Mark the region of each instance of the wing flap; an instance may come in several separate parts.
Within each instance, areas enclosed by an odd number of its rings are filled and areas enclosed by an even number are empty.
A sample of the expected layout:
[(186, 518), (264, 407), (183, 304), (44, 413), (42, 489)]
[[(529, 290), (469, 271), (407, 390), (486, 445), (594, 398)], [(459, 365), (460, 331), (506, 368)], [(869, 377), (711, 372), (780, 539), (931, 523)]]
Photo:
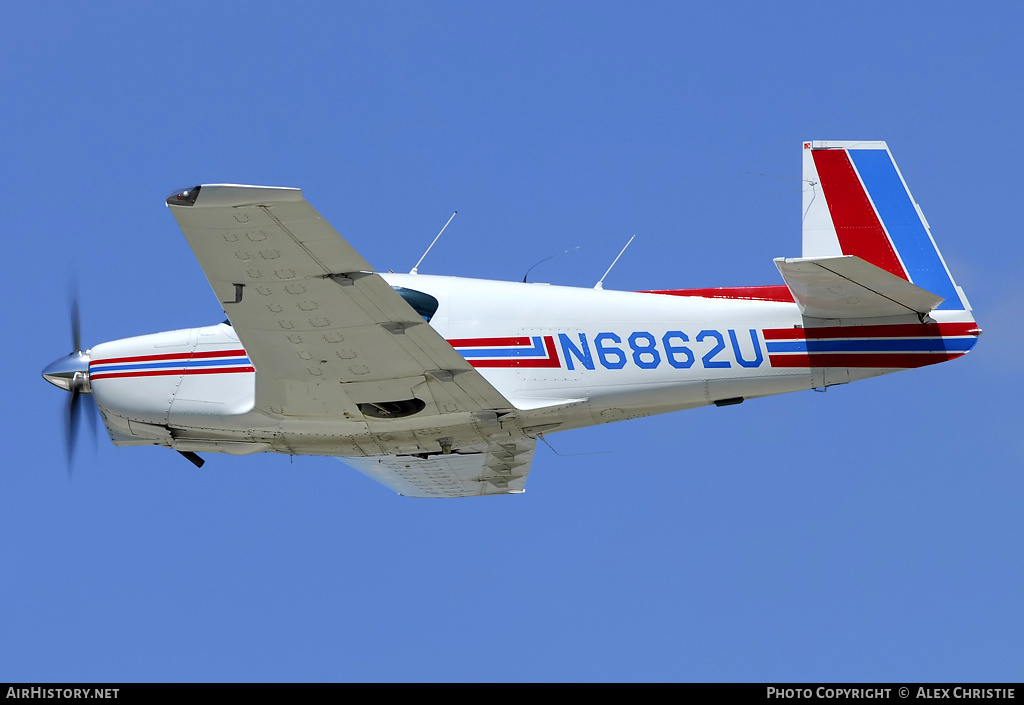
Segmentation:
[(396, 456), (353, 458), (340, 458), (347, 464), (371, 478), (389, 487), (404, 496), (429, 498), (448, 497), (460, 497), (523, 493), (537, 440), (526, 438), (522, 440), (488, 444), (459, 453), (434, 455), (423, 458), (415, 456)]
[(924, 315), (935, 309), (944, 299), (857, 256), (835, 256), (831, 257), (785, 259), (781, 258), (774, 260), (803, 315), (818, 318), (865, 318), (912, 314)]

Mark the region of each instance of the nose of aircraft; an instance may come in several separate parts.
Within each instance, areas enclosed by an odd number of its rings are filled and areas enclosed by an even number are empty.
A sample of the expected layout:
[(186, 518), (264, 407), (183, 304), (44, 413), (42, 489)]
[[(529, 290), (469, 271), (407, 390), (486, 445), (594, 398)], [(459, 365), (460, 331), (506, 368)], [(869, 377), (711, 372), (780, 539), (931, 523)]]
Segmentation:
[(89, 382), (89, 355), (82, 351), (77, 351), (55, 361), (46, 367), (42, 372), (43, 379), (68, 391), (76, 391), (88, 393), (92, 391)]

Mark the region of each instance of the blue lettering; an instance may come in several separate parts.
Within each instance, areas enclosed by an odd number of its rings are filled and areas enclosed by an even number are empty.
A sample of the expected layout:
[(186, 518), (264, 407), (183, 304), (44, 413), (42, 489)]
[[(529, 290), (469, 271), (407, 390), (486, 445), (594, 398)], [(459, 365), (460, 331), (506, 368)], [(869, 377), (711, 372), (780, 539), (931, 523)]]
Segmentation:
[[(633, 353), (632, 357), (636, 365), (643, 369), (656, 369), (660, 363), (661, 358), (656, 348), (656, 339), (651, 333), (645, 332), (635, 332), (630, 335), (628, 341)], [(643, 346), (637, 343), (642, 340), (646, 340), (648, 344)], [(644, 355), (648, 355), (652, 358), (648, 361), (642, 360)]]
[(753, 361), (748, 361), (743, 358), (737, 338), (736, 332), (730, 328), (729, 333), (730, 338), (737, 362), (742, 366), (747, 368), (758, 367), (763, 363), (763, 357), (756, 330), (751, 328), (749, 331), (752, 343), (755, 353), (755, 357)]
[[(652, 370), (661, 366), (663, 354), (669, 365), (676, 369), (691, 369), (695, 363), (696, 357), (687, 334), (679, 330), (669, 330), (660, 337), (664, 353), (659, 348), (657, 335), (646, 331), (633, 331), (627, 340), (633, 362), (639, 369)], [(629, 353), (621, 346), (622, 338), (614, 332), (602, 332), (593, 336), (597, 362), (586, 334), (578, 332), (578, 346), (571, 334), (557, 333), (565, 364), (568, 370), (582, 369), (595, 370), (598, 360), (603, 368), (615, 370), (624, 368), (629, 359)], [(733, 363), (729, 358), (724, 333), (718, 330), (706, 329), (698, 332), (693, 341), (699, 343), (710, 341), (712, 346), (700, 357), (703, 367), (709, 369), (724, 369), (733, 367)], [(742, 333), (738, 335), (736, 329), (727, 330), (736, 365), (746, 368), (756, 368), (763, 365), (765, 357), (758, 330), (748, 329), (752, 350), (752, 357), (746, 357), (741, 346)]]
[(613, 333), (604, 332), (598, 334), (595, 338), (595, 347), (597, 351), (599, 359), (604, 367), (610, 369), (619, 369), (623, 368), (626, 362), (626, 355), (621, 349), (613, 347), (605, 347), (603, 343), (606, 339), (614, 341), (616, 343), (621, 343), (621, 339)]
[(714, 360), (714, 357), (725, 349), (724, 339), (722, 335), (719, 331), (711, 330), (701, 330), (696, 337), (696, 342), (701, 342), (708, 338), (712, 338), (718, 342), (711, 350), (702, 357), (702, 361), (705, 368), (727, 368), (731, 367), (731, 363), (726, 360)]
[[(666, 358), (671, 366), (677, 369), (689, 369), (694, 363), (695, 359), (691, 350), (685, 346), (676, 346), (671, 344), (670, 339), (677, 338), (685, 342), (689, 342), (688, 337), (680, 331), (669, 331), (662, 337), (662, 342), (665, 348)], [(681, 354), (685, 355), (685, 359), (681, 360), (677, 359), (676, 354)]]
[(561, 345), (563, 356), (566, 361), (568, 370), (575, 370), (573, 356), (579, 362), (588, 370), (594, 370), (595, 366), (586, 336), (582, 333), (579, 334), (580, 345), (582, 349), (576, 347), (566, 334), (560, 333), (558, 336)]

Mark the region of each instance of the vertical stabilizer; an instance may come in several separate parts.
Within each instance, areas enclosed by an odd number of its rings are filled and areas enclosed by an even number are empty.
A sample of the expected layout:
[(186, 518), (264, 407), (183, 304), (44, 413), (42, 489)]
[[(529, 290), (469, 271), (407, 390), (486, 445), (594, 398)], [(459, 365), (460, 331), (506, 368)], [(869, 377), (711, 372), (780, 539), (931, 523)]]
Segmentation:
[(931, 235), (927, 221), (912, 196), (885, 142), (857, 142), (812, 141), (803, 143), (803, 258), (855, 255), (944, 299), (938, 310), (965, 310), (969, 308), (961, 290), (955, 283)]

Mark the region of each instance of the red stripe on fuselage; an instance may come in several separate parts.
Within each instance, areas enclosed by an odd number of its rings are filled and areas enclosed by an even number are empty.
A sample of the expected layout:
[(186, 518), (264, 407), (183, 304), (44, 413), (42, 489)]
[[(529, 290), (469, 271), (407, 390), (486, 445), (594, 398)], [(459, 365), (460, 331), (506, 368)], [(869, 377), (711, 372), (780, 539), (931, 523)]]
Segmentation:
[(729, 287), (702, 288), (642, 291), (637, 293), (646, 293), (686, 297), (698, 297), (724, 299), (773, 301), (780, 302), (794, 302), (794, 299), (787, 285), (767, 285), (763, 286)]
[(943, 337), (972, 335), (977, 336), (982, 332), (976, 322), (876, 325), (773, 329), (764, 329), (762, 333), (765, 340), (835, 339), (852, 338)]
[(241, 367), (211, 368), (176, 368), (104, 373), (100, 372), (90, 374), (90, 380), (139, 377), (175, 375), (215, 374), (236, 373), (255, 372), (254, 368), (249, 366)]
[(812, 155), (843, 254), (857, 256), (901, 278), (909, 280), (850, 160), (846, 150), (838, 149), (812, 150)]
[(447, 342), (455, 348), (464, 347), (499, 347), (522, 346), (533, 346), (533, 341), (531, 337), (504, 337), (482, 338), (454, 339), (448, 339)]
[(845, 368), (893, 368), (910, 369), (948, 361), (960, 357), (965, 353), (930, 353), (821, 353), (809, 354), (805, 353), (791, 354), (769, 355), (770, 365), (774, 368), (820, 368), (824, 367)]
[[(530, 368), (561, 368), (561, 363), (553, 336), (543, 336), (547, 358), (535, 358), (525, 357), (497, 360), (479, 360), (471, 358), (466, 360), (475, 368), (511, 368), (515, 367)], [(467, 340), (483, 340), (487, 341), (498, 340), (517, 340), (515, 339), (488, 338), (484, 339), (464, 339), (457, 342), (468, 346)], [(510, 343), (483, 343), (483, 345), (507, 345)], [(457, 341), (447, 341), (453, 344)], [(532, 341), (528, 344), (532, 345)]]
[(162, 361), (180, 359), (201, 359), (221, 357), (243, 356), (248, 355), (244, 349), (235, 349), (233, 350), (194, 352), (185, 352), (151, 355), (110, 358), (99, 360), (92, 360), (90, 365), (130, 362), (147, 362)]

